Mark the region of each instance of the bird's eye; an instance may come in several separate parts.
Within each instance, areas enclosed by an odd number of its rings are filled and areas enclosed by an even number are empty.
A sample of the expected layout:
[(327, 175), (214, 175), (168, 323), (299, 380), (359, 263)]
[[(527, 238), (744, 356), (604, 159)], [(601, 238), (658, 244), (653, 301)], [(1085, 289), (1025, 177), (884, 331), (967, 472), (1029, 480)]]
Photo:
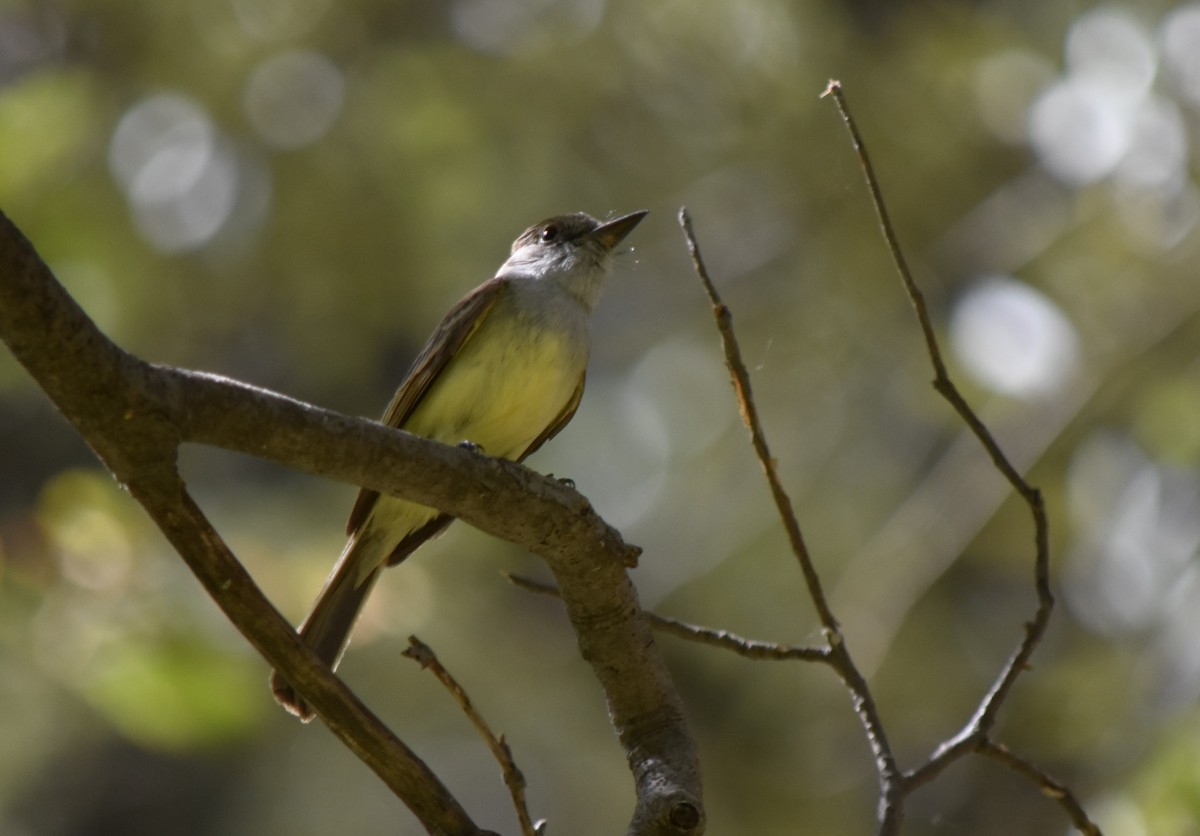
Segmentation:
[(540, 237), (542, 242), (549, 243), (558, 239), (560, 234), (560, 228), (555, 224), (550, 224), (542, 229)]

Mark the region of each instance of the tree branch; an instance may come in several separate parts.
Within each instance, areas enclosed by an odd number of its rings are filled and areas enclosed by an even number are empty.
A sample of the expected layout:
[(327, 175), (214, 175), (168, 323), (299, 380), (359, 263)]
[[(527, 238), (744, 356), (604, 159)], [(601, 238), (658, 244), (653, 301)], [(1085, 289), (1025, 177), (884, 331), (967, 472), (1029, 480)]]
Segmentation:
[[(662, 836), (702, 834), (704, 823), (698, 762), (678, 698), (624, 568), (639, 552), (596, 515), (585, 498), (562, 484), (517, 465), (431, 442), (368, 420), (352, 418), (218, 376), (152, 365), (124, 352), (105, 337), (55, 279), (24, 236), (0, 212), (0, 337), (112, 472), (148, 510), (220, 606), (274, 668), (282, 670), (341, 739), (358, 754), (377, 752), (375, 762), (409, 757), (367, 711), (352, 725), (338, 719), (355, 708), (355, 698), (298, 640), (291, 628), (264, 598), (187, 497), (173, 469), (179, 443), (193, 441), (245, 452), (303, 470), (438, 507), (492, 534), (530, 548), (548, 562), (561, 589), (583, 653), (604, 687), (613, 723), (635, 779), (637, 802), (629, 833)], [(427, 779), (416, 788), (390, 785), (432, 833), (479, 833), (463, 813), (450, 824), (424, 816), (425, 807), (441, 805), (441, 790)], [(206, 547), (187, 546), (196, 538)]]
[(401, 798), (431, 833), (487, 835), (474, 824), (460, 804), (418, 756), (402, 743), (323, 663), (319, 662), (283, 617), (268, 602), (184, 488), (182, 481), (171, 471), (155, 475), (141, 472), (126, 484), (132, 494), (145, 507), (203, 585), (248, 640), (267, 658), (280, 654), (290, 669), (304, 671), (305, 693), (331, 730)]
[(971, 729), (986, 732), (993, 727), (998, 710), (1018, 676), (1023, 671), (1045, 632), (1055, 602), (1050, 586), (1048, 524), (1041, 492), (1029, 485), (1008, 459), (990, 432), (963, 397), (947, 372), (923, 294), (914, 280), (895, 233), (865, 145), (846, 102), (839, 82), (831, 80), (822, 96), (831, 96), (839, 110), (857, 153), (883, 235), (918, 320), (935, 375), (933, 386), (950, 404), (986, 450), (996, 468), (1028, 505), (1034, 524), (1034, 582), (1038, 605), (1033, 620), (1025, 625), (1025, 635), (976, 714), (961, 734), (969, 734)]
[[(1023, 774), (1042, 774), (990, 738), (999, 712), (1017, 679), (1029, 666), (1029, 662), (1046, 631), (1054, 604), (1049, 579), (1049, 550), (1048, 523), (1041, 491), (1030, 485), (1011, 463), (990, 432), (961, 394), (948, 374), (922, 292), (915, 282), (898, 240), (867, 150), (843, 94), (840, 82), (831, 79), (821, 97), (832, 97), (845, 124), (858, 157), (883, 236), (918, 321), (934, 375), (933, 386), (952, 407), (983, 446), (997, 469), (1029, 507), (1034, 526), (1034, 582), (1037, 604), (1033, 619), (1024, 625), (1024, 635), (972, 716), (958, 733), (941, 744), (923, 765), (903, 775), (903, 796), (931, 780), (952, 762), (972, 751), (980, 751), (1006, 761), (1011, 766), (1022, 764), (1029, 767)], [(1082, 832), (1091, 833), (1094, 829), (1070, 793), (1064, 794), (1076, 807), (1064, 804), (1074, 823)]]
[[(948, 765), (971, 751), (979, 751), (1001, 760), (1055, 792), (1076, 825), (1087, 834), (1094, 829), (1074, 797), (1057, 783), (989, 738), (1000, 708), (1044, 635), (1054, 603), (1049, 584), (1048, 526), (1041, 493), (1024, 480), (949, 378), (923, 296), (912, 277), (893, 229), (870, 160), (837, 81), (830, 82), (823, 96), (832, 96), (852, 137), (885, 238), (919, 322), (935, 375), (934, 388), (948, 401), (984, 447), (994, 465), (1030, 507), (1035, 529), (1034, 581), (1038, 604), (1033, 620), (1025, 625), (1025, 634), (963, 730), (945, 742), (916, 770), (901, 772), (891, 752), (886, 733), (865, 678), (854, 663), (814, 567), (789, 498), (781, 483), (759, 418), (728, 307), (723, 303), (707, 271), (686, 208), (680, 211), (679, 219), (696, 273), (710, 301), (738, 405), (780, 517), (800, 567), (828, 644), (823, 659), (838, 673), (847, 688), (874, 753), (880, 785), (878, 834), (898, 834), (904, 815), (904, 801), (909, 794), (941, 773)], [(728, 647), (729, 643), (716, 640), (716, 633), (687, 625), (681, 630), (685, 634), (703, 634), (706, 641)]]
[[(656, 629), (683, 639), (724, 649), (749, 659), (774, 661), (795, 660), (830, 663), (830, 651), (826, 648), (800, 647), (746, 638), (722, 629), (708, 628), (657, 614), (651, 611), (644, 611), (645, 618)], [(561, 597), (556, 587), (514, 573), (506, 573), (507, 579), (516, 586), (528, 591), (553, 597)]]
[(880, 785), (880, 836), (890, 836), (899, 832), (902, 816), (903, 776), (892, 753), (889, 741), (868, 684), (851, 657), (839, 625), (827, 602), (823, 588), (804, 539), (790, 499), (778, 476), (776, 460), (771, 456), (751, 390), (749, 374), (741, 358), (741, 351), (733, 328), (732, 313), (721, 299), (709, 275), (701, 254), (687, 210), (683, 207), (679, 214), (679, 220), (697, 275), (709, 298), (724, 350), (728, 370), (742, 418), (751, 436), (752, 447), (768, 482), (779, 515), (805, 579), (810, 598), (813, 602), (821, 622), (828, 649), (827, 662), (835, 670), (850, 693), (853, 707), (863, 727), (875, 758)]

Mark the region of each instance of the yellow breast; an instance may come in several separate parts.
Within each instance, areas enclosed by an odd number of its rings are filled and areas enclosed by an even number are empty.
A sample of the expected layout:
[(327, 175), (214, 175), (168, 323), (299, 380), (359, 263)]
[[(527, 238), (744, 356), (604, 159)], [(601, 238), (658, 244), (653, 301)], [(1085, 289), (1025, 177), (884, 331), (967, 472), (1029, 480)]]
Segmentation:
[(494, 309), (488, 320), (448, 364), (403, 427), (409, 431), (447, 443), (470, 441), (481, 446), (486, 455), (517, 459), (539, 435), (556, 420), (571, 399), (584, 374), (587, 359), (586, 334), (582, 347), (571, 335), (555, 329), (533, 325)]

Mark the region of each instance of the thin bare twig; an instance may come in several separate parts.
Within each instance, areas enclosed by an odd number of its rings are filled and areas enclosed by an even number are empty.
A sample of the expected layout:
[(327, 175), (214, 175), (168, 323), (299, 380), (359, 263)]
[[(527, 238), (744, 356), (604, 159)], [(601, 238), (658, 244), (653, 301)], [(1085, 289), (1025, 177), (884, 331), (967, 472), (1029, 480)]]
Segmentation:
[[(930, 781), (951, 763), (969, 752), (979, 751), (997, 758), (1000, 751), (1010, 765), (1026, 763), (990, 739), (998, 713), (1017, 679), (1029, 666), (1029, 662), (1046, 631), (1054, 604), (1049, 579), (1049, 553), (1048, 524), (1041, 492), (1029, 484), (1010, 462), (990, 432), (966, 401), (950, 378), (945, 365), (923, 294), (914, 280), (895, 233), (868, 153), (838, 81), (831, 79), (822, 95), (833, 99), (846, 126), (859, 159), (883, 235), (920, 325), (934, 374), (933, 386), (951, 405), (983, 446), (997, 469), (1028, 505), (1034, 524), (1034, 578), (1037, 606), (1033, 619), (1024, 625), (1024, 635), (972, 716), (958, 733), (942, 743), (922, 766), (904, 775), (904, 795)], [(1073, 822), (1085, 833), (1097, 832), (1084, 815), (1081, 820), (1066, 806)], [(1025, 775), (1044, 775), (1030, 765), (1028, 769), (1018, 769)], [(1068, 792), (1067, 797), (1078, 807)], [(1082, 820), (1089, 829), (1080, 826)]]
[(1101, 830), (1089, 817), (1078, 800), (1069, 788), (1029, 761), (1014, 754), (1001, 744), (988, 740), (977, 750), (982, 754), (998, 761), (1037, 784), (1043, 793), (1060, 804), (1077, 830), (1085, 836), (1101, 836)]
[(850, 693), (854, 709), (863, 726), (875, 758), (882, 799), (879, 816), (879, 835), (886, 836), (898, 833), (902, 818), (903, 777), (893, 756), (887, 736), (868, 684), (852, 659), (837, 621), (830, 608), (804, 539), (790, 499), (778, 476), (775, 459), (771, 455), (752, 394), (749, 374), (741, 358), (741, 351), (734, 331), (731, 312), (721, 299), (707, 271), (686, 208), (681, 208), (679, 219), (696, 272), (709, 298), (722, 342), (727, 366), (743, 420), (751, 435), (752, 446), (764, 473), (794, 554), (800, 565), (810, 595), (820, 619), (828, 646), (827, 660), (837, 673)]
[(1030, 486), (1011, 464), (990, 432), (967, 403), (948, 375), (922, 293), (916, 284), (899, 244), (867, 151), (844, 96), (839, 81), (831, 80), (822, 96), (832, 96), (845, 123), (859, 158), (884, 237), (913, 307), (924, 336), (927, 352), (935, 372), (934, 387), (952, 406), (977, 437), (998, 469), (1029, 506), (1033, 518), (1035, 531), (1035, 584), (1038, 600), (1038, 608), (1032, 622), (1026, 624), (1026, 635), (975, 714), (959, 736), (988, 731), (994, 725), (996, 713), (1015, 680), (1026, 667), (1047, 626), (1054, 602), (1049, 582), (1048, 524), (1040, 491)]
[(709, 275), (698, 246), (687, 209), (681, 208), (679, 217), (694, 268), (708, 296), (722, 341), (726, 361), (742, 420), (750, 433), (753, 448), (763, 470), (793, 551), (799, 562), (812, 600), (824, 629), (830, 634), (831, 645), (840, 642), (832, 636), (839, 632), (839, 626), (827, 603), (826, 596), (805, 542), (790, 499), (777, 474), (777, 462), (771, 455), (752, 394), (749, 374), (741, 357), (740, 347), (734, 333), (731, 310), (723, 302)]
[[(643, 615), (654, 628), (683, 639), (724, 649), (749, 659), (774, 661), (795, 660), (830, 663), (830, 653), (827, 648), (801, 647), (745, 638), (726, 630), (704, 627), (643, 610)], [(506, 573), (507, 579), (516, 586), (531, 592), (560, 598), (557, 588), (552, 585), (511, 573)]]
[(403, 651), (403, 655), (418, 662), (423, 669), (430, 670), (445, 687), (484, 740), (501, 768), (505, 783), (510, 792), (515, 810), (524, 836), (540, 836), (544, 831), (544, 820), (534, 823), (529, 814), (525, 796), (526, 782), (523, 774), (517, 766), (512, 756), (511, 751), (503, 735), (496, 736), (472, 703), (465, 690), (440, 662), (433, 650), (414, 635), (409, 636), (409, 647)]

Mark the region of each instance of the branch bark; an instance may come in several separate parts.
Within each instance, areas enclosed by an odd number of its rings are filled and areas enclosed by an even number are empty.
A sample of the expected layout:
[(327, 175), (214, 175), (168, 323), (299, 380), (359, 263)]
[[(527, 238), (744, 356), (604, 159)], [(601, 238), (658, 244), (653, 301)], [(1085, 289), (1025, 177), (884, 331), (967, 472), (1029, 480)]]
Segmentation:
[(679, 700), (625, 570), (640, 553), (595, 513), (586, 499), (569, 487), (517, 465), (428, 441), (365, 419), (353, 418), (226, 378), (148, 363), (123, 351), (104, 336), (57, 281), (19, 230), (0, 212), (0, 337), (122, 484), (141, 502), (224, 612), (272, 666), (284, 672), (338, 737), (382, 777), (432, 834), (483, 834), (426, 767), (299, 641), (291, 627), (268, 602), (189, 497), (174, 467), (178, 446), (186, 440), (241, 451), (302, 470), (435, 506), (489, 533), (524, 546), (545, 559), (556, 577), (582, 652), (604, 687), (612, 720), (635, 779), (637, 803), (628, 832), (640, 836), (698, 836), (705, 829), (698, 761)]

